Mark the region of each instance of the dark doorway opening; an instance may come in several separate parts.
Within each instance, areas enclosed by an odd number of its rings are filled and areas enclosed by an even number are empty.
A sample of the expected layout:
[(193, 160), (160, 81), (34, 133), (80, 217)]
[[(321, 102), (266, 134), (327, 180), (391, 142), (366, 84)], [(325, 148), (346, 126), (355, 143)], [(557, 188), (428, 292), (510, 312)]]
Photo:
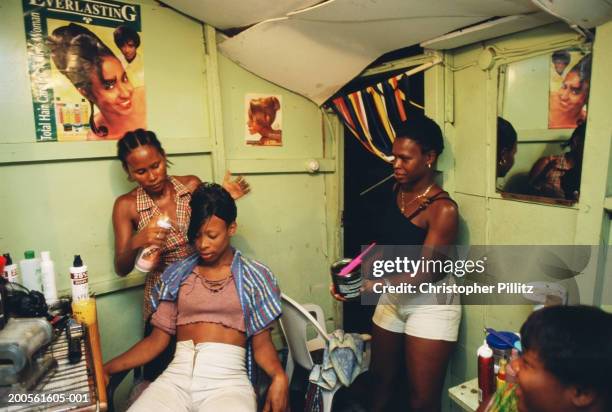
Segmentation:
[[(390, 175), (393, 171), (390, 164), (372, 154), (345, 128), (344, 161), (344, 208), (342, 221), (344, 232), (344, 241), (343, 248), (345, 257), (354, 257), (360, 253), (361, 246), (369, 244), (373, 241), (372, 217), (377, 213), (383, 201), (380, 194), (389, 193), (394, 181), (392, 178), (382, 186), (362, 196), (361, 192)], [(358, 299), (356, 302), (346, 302), (343, 306), (343, 327), (347, 332), (369, 333), (371, 328), (371, 319), (375, 306), (363, 306)], [(408, 99), (423, 107), (424, 99), (424, 76), (422, 71), (408, 78)], [(352, 82), (349, 87), (354, 91), (389, 78), (398, 72)], [(422, 110), (409, 104), (408, 119), (416, 113), (422, 114)]]

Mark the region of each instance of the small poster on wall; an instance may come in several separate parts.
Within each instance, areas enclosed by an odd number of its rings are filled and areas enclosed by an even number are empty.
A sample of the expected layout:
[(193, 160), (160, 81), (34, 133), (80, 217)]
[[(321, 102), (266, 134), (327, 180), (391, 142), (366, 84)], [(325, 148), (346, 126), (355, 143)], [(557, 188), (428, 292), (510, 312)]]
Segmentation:
[(264, 146), (282, 146), (282, 100), (280, 95), (252, 94), (245, 95), (245, 141), (247, 145)]
[(146, 128), (146, 114), (144, 72), (144, 42), (141, 30), (141, 19), (140, 6), (108, 0), (102, 2), (93, 0), (66, 1), (62, 0), (23, 0), (28, 62), (35, 119), (36, 141), (53, 141), (118, 140), (125, 132), (138, 128)]
[(587, 118), (587, 107), (590, 85), (591, 63), (591, 54), (585, 54), (581, 51), (571, 50), (562, 50), (552, 53), (550, 67), (550, 82), (548, 129), (574, 129)]

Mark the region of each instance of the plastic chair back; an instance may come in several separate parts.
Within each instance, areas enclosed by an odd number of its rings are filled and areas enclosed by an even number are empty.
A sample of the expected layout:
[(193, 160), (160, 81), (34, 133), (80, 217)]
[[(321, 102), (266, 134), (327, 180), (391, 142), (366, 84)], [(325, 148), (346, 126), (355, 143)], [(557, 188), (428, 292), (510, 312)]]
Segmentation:
[(284, 331), (293, 361), (309, 371), (314, 365), (309, 349), (307, 335), (308, 325), (312, 325), (316, 331), (319, 338), (326, 342), (328, 341), (327, 333), (318, 321), (310, 314), (308, 310), (292, 299), (283, 294), (282, 296), (283, 312), (280, 322)]

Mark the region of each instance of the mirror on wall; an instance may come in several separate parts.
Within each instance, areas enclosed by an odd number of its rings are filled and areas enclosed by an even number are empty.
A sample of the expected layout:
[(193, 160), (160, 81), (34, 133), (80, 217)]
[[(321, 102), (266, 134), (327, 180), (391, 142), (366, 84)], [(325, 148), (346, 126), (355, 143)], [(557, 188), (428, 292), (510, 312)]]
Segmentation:
[(580, 182), (590, 86), (591, 56), (589, 51), (578, 49), (566, 49), (552, 52), (501, 66), (499, 70), (496, 173), (497, 177), (496, 188), (503, 195), (550, 203), (572, 204), (578, 201), (580, 193)]

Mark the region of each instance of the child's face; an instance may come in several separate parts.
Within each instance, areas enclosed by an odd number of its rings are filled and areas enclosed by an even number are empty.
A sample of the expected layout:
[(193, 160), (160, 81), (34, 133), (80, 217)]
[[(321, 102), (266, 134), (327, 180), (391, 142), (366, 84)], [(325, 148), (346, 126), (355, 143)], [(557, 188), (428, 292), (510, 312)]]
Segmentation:
[(129, 40), (123, 44), (120, 48), (121, 51), (127, 61), (130, 62), (136, 57), (137, 48), (135, 45), (134, 41), (130, 40)]
[(202, 224), (195, 238), (195, 246), (200, 256), (201, 260), (207, 263), (214, 263), (228, 251), (230, 247), (230, 239), (235, 234), (236, 228), (236, 222), (227, 225), (225, 221), (214, 215)]
[(561, 75), (567, 66), (568, 64), (563, 61), (559, 60), (554, 60), (553, 63), (555, 70), (559, 75)]
[(517, 392), (519, 400), (518, 407), (520, 412), (555, 412), (567, 410), (572, 403), (570, 398), (571, 392), (570, 388), (565, 386), (551, 373), (547, 370), (535, 351), (529, 350), (519, 359), (513, 362), (512, 367), (516, 371), (519, 385)]

